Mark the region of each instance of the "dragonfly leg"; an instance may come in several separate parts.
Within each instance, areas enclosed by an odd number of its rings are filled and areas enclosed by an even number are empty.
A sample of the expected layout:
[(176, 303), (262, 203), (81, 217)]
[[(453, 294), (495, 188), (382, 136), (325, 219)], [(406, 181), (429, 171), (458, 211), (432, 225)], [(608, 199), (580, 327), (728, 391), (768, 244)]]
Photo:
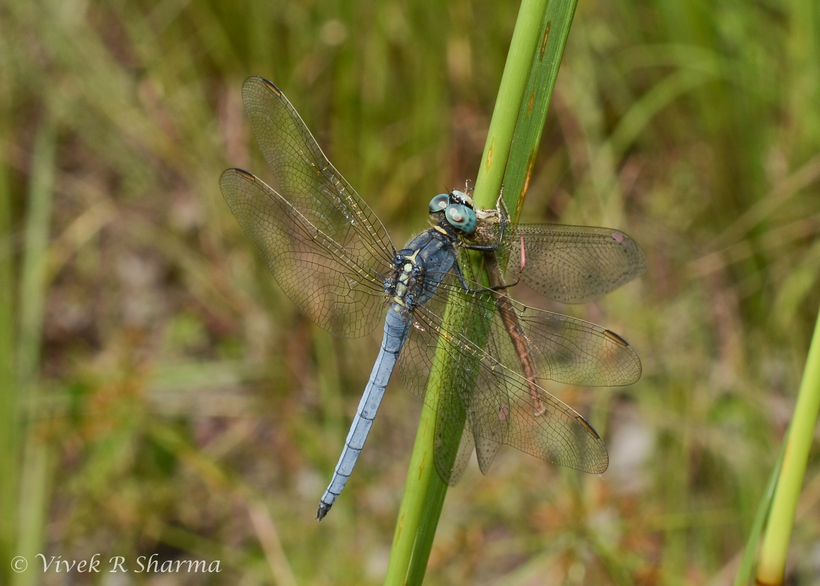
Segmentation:
[(475, 289), (470, 288), (462, 272), (458, 263), (456, 262), (452, 267), (461, 286), (467, 294), (478, 294), (488, 292), (497, 292), (506, 289), (507, 285), (504, 284), (487, 287), (483, 287)]
[(531, 394), (533, 395), (533, 416), (538, 417), (543, 415), (547, 412), (547, 408), (541, 400), (540, 396), (540, 392), (537, 388), (533, 388), (532, 382), (530, 381)]
[(500, 248), (508, 222), (507, 218), (503, 214), (499, 214), (499, 234), (494, 243), (488, 244), (469, 243), (469, 242), (460, 241), (459, 245), (466, 249), (484, 252), (495, 252)]
[(505, 201), (503, 198), (503, 185), (499, 191), (499, 195), (496, 204), (496, 208), (501, 218), (505, 220), (510, 217), (510, 213)]

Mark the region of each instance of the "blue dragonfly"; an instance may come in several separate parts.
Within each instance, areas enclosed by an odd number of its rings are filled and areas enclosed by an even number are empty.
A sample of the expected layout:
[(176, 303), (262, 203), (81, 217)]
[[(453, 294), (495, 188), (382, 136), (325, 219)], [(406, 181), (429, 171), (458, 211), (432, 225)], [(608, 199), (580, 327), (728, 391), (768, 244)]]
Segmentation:
[[(330, 483), (321, 498), (316, 518), (323, 519), (346, 485), (372, 425), (393, 370), (398, 365), (405, 387), (437, 411), (435, 465), (443, 481), (455, 485), (474, 451), (484, 474), (502, 443), (554, 463), (597, 475), (609, 467), (604, 441), (581, 415), (540, 386), (543, 380), (583, 386), (624, 386), (640, 379), (641, 360), (625, 340), (608, 329), (573, 317), (523, 306), (508, 297), (501, 267), (506, 265), (509, 282), (523, 282), (549, 298), (568, 303), (586, 302), (613, 290), (646, 270), (645, 254), (627, 234), (613, 229), (555, 225), (509, 226), (500, 210), (477, 210), (468, 194), (457, 190), (436, 196), (428, 203), (432, 227), (415, 237), (403, 248), (397, 250), (377, 216), (325, 156), (301, 118), (279, 88), (266, 79), (251, 76), (242, 87), (243, 102), (259, 146), (273, 174), (275, 189), (244, 169), (227, 169), (220, 178), (220, 187), (228, 206), (285, 293), (307, 317), (336, 337), (362, 337), (384, 321), (383, 341)], [(482, 287), (473, 276), (466, 254), (471, 249), (484, 253), (491, 285)], [(436, 397), (425, 394), (431, 376), (441, 383)], [(448, 305), (454, 309), (446, 322), (442, 317)], [(447, 354), (448, 366), (436, 357)]]

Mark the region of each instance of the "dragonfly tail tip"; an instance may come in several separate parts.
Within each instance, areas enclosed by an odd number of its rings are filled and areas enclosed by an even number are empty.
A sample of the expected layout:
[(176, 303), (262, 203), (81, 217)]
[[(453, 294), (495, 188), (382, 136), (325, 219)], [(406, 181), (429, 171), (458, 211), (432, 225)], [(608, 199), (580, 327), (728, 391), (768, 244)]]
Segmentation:
[(317, 512), (316, 516), (316, 520), (320, 522), (326, 516), (330, 509), (332, 505), (324, 503), (325, 502), (320, 502)]

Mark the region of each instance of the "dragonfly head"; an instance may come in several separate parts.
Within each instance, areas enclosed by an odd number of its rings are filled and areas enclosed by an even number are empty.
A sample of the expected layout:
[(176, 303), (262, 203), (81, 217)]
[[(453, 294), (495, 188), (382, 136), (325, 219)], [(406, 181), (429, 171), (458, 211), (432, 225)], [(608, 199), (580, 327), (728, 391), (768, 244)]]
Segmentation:
[(430, 202), (429, 207), (430, 214), (434, 216), (442, 212), (444, 216), (444, 221), (454, 228), (468, 235), (472, 234), (475, 230), (477, 225), (477, 219), (472, 199), (465, 193), (454, 189), (452, 193), (436, 195)]

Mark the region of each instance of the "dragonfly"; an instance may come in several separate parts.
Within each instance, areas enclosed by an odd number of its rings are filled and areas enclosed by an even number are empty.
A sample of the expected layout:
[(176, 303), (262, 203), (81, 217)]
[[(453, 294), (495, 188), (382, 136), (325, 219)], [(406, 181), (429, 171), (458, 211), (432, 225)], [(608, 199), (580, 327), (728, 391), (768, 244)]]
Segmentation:
[[(242, 168), (226, 169), (219, 185), (227, 205), (282, 289), (304, 315), (336, 337), (361, 337), (384, 323), (382, 343), (328, 487), (321, 498), (316, 517), (321, 522), (341, 494), (363, 448), (390, 379), (397, 365), (406, 388), (436, 411), (434, 462), (443, 481), (455, 485), (475, 452), (481, 472), (486, 473), (500, 446), (504, 443), (552, 463), (598, 475), (607, 469), (609, 460), (603, 440), (584, 417), (543, 388), (542, 380), (582, 386), (626, 386), (640, 379), (641, 361), (626, 340), (606, 328), (569, 316), (527, 307), (510, 298), (500, 268), (506, 264), (508, 283), (523, 282), (548, 297), (568, 303), (587, 302), (613, 290), (646, 270), (646, 257), (638, 244), (623, 232), (611, 229), (556, 225), (510, 225), (500, 210), (477, 210), (468, 194), (457, 190), (435, 196), (428, 204), (431, 226), (398, 250), (378, 217), (326, 157), (298, 113), (278, 87), (262, 77), (250, 77), (242, 86), (242, 99), (251, 127), (274, 179), (274, 187)], [(490, 270), (490, 286), (479, 285), (468, 258), (470, 249), (482, 253)], [(426, 392), (431, 379), (438, 381), (438, 393)]]

